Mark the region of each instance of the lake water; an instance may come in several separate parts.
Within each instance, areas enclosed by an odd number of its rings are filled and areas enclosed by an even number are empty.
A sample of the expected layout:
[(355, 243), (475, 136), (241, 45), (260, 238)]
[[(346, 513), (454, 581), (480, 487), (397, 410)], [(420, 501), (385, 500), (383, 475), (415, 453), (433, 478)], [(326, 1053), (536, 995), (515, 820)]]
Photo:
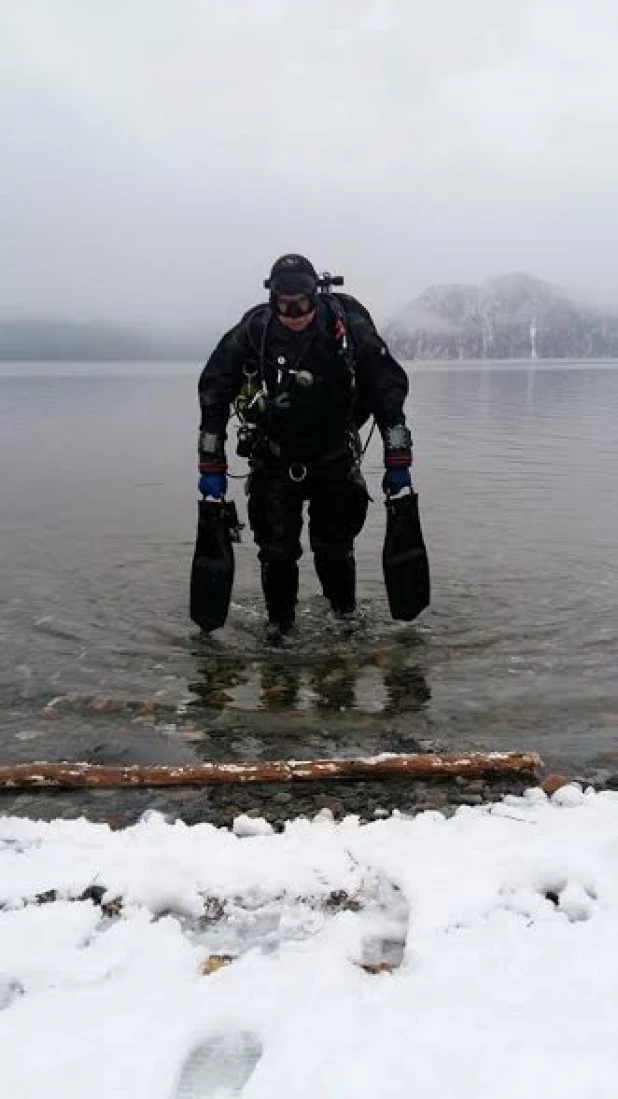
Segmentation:
[[(415, 440), (416, 480), (432, 569), (433, 606), (411, 627), (389, 620), (380, 562), (385, 517), (381, 491), (381, 447), (376, 433), (363, 464), (374, 500), (358, 549), (359, 598), (364, 622), (352, 639), (341, 637), (319, 594), (309, 554), (303, 557), (298, 635), (283, 652), (266, 649), (255, 552), (248, 529), (237, 552), (237, 576), (229, 625), (210, 639), (202, 638), (188, 618), (188, 582), (196, 522), (197, 364), (0, 364), (0, 761), (49, 758), (105, 759), (122, 748), (129, 758), (151, 759), (303, 756), (411, 748), (429, 742), (451, 747), (537, 748), (551, 763), (590, 766), (618, 751), (618, 364), (414, 364), (409, 414)], [(231, 482), (242, 517), (246, 518), (242, 479)], [(247, 466), (234, 458), (232, 470), (241, 475)]]

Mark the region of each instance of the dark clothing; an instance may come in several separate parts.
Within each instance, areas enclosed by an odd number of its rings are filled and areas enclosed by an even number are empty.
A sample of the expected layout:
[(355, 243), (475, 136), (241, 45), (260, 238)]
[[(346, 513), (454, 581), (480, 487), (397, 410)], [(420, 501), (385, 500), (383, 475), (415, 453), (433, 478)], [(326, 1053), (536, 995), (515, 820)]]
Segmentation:
[(353, 544), (365, 521), (369, 498), (366, 486), (358, 468), (347, 456), (309, 471), (303, 482), (292, 482), (287, 466), (260, 466), (250, 474), (248, 512), (250, 524), (259, 550), (264, 594), (270, 620), (278, 622), (293, 622), (298, 590), (298, 561), (302, 552), (300, 540), (304, 502), (308, 500), (309, 538), (317, 574), (324, 594), (338, 613), (352, 611), (355, 604), (355, 568)]
[[(294, 339), (290, 341), (288, 331), (274, 320), (269, 333), (268, 354), (264, 369), (264, 377), (268, 391), (274, 395), (268, 404), (263, 427), (268, 439), (278, 445), (289, 459), (315, 460), (340, 446), (352, 424), (352, 412), (354, 392), (354, 375), (346, 358), (338, 354), (333, 340), (315, 323), (305, 333), (292, 333)], [(307, 386), (298, 385), (297, 374), (290, 371), (307, 370), (314, 380)]]
[[(393, 358), (368, 317), (345, 309), (345, 322), (349, 346), (346, 350), (336, 335), (338, 317), (326, 298), (320, 297), (315, 323), (305, 332), (290, 332), (277, 321), (266, 306), (250, 311), (218, 344), (204, 368), (199, 383), (202, 434), (225, 440), (230, 408), (241, 389), (244, 379), (243, 369), (257, 371), (263, 378), (268, 394), (267, 409), (262, 426), (267, 436), (280, 446), (290, 460), (315, 457), (333, 450), (342, 443), (350, 426), (360, 426), (373, 413), (380, 430), (404, 422), (403, 405), (409, 388), (405, 371)], [(291, 371), (308, 370), (315, 380), (312, 385), (301, 387)]]
[[(220, 341), (204, 368), (198, 385), (201, 410), (200, 443), (200, 470), (225, 469), (225, 440), (230, 409), (251, 374), (263, 388), (261, 410), (255, 417), (259, 437), (252, 456), (248, 492), (248, 517), (259, 549), (264, 593), (270, 620), (283, 624), (293, 621), (298, 589), (298, 566), (304, 502), (308, 501), (309, 537), (317, 574), (324, 593), (336, 611), (352, 611), (355, 604), (354, 540), (364, 525), (369, 498), (359, 467), (357, 428), (373, 414), (387, 446), (392, 429), (405, 425), (403, 406), (408, 390), (408, 378), (377, 333), (369, 314), (353, 298), (322, 294), (317, 297), (316, 319), (303, 333), (284, 328), (266, 305), (254, 308)], [(407, 460), (409, 466), (409, 441), (405, 440)]]

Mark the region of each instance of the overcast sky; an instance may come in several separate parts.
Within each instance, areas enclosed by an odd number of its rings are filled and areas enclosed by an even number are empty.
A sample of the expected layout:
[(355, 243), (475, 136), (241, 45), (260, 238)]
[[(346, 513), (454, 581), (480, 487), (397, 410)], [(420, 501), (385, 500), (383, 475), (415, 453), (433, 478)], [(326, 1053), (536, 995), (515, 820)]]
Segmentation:
[(618, 301), (618, 7), (614, 0), (5, 0), (0, 9), (0, 315), (31, 312), (173, 326), (218, 326), (263, 296), (261, 279), (281, 251), (304, 251), (321, 268), (344, 271), (347, 285), (383, 318), (432, 282), (478, 281), (495, 273), (522, 269), (582, 293)]

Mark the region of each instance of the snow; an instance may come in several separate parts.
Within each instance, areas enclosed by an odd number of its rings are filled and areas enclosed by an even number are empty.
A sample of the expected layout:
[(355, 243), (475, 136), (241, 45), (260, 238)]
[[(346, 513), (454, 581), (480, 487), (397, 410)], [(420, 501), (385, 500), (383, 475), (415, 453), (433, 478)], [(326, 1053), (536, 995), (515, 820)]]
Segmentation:
[(618, 794), (568, 786), (549, 798), (538, 788), (489, 806), (463, 807), (450, 819), (431, 811), (410, 819), (398, 814), (363, 826), (353, 817), (336, 824), (329, 813), (290, 822), (278, 835), (263, 821), (242, 817), (232, 830), (167, 821), (154, 812), (122, 832), (81, 820), (46, 822), (0, 817), (0, 1094), (8, 1099), (123, 1099), (195, 1099), (239, 1095), (247, 1099), (495, 1099), (597, 1099), (616, 1096), (618, 1061), (618, 950)]
[(244, 814), (240, 814), (234, 819), (233, 826), (233, 831), (236, 836), (241, 837), (245, 837), (272, 834), (274, 830), (271, 824), (262, 818), (257, 818)]

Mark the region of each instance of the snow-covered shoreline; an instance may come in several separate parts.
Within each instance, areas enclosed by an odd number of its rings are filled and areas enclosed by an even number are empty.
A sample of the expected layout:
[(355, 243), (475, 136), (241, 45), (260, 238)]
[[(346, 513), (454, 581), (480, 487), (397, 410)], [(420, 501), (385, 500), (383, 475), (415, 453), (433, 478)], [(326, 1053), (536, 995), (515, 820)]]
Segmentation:
[[(235, 830), (170, 822), (154, 812), (124, 831), (82, 820), (46, 822), (0, 817), (0, 1077), (6, 1097), (174, 1099), (185, 1095), (308, 1096), (439, 1098), (614, 1096), (616, 1091), (618, 861), (618, 794), (569, 785), (548, 797), (538, 787), (489, 805), (460, 808), (451, 818), (434, 811), (362, 824), (352, 816), (336, 824), (326, 810), (314, 820), (293, 820), (277, 835), (265, 821), (238, 818)], [(376, 976), (362, 966), (384, 956), (385, 971)], [(234, 959), (212, 973), (208, 959)]]

